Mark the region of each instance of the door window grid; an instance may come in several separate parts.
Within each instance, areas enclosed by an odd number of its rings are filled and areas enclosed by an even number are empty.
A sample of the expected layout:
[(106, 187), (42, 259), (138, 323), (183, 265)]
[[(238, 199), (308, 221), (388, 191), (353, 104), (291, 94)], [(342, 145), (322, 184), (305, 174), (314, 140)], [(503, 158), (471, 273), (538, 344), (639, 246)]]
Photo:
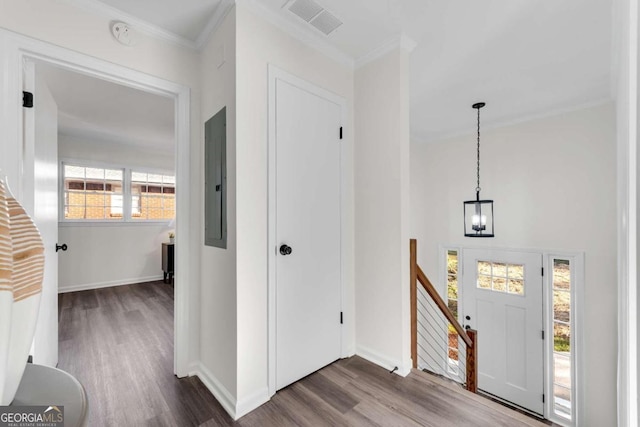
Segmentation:
[(518, 295), (524, 295), (525, 284), (524, 283), (524, 265), (518, 264), (511, 264), (486, 261), (477, 261), (477, 288)]
[[(456, 318), (458, 319), (458, 259), (458, 252), (455, 250), (447, 250), (447, 301), (448, 307)], [(452, 373), (458, 373), (459, 350), (457, 333), (451, 324), (447, 322), (447, 354), (448, 366)]]
[(571, 348), (571, 286), (572, 282), (570, 260), (553, 258), (553, 278), (552, 282), (553, 302), (553, 410), (556, 415), (571, 420), (572, 408)]

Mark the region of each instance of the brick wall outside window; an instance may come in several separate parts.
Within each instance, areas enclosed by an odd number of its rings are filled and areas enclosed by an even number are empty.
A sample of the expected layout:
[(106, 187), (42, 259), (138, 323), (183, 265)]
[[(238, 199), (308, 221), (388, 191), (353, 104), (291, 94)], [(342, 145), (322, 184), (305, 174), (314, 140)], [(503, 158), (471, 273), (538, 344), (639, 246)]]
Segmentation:
[(166, 175), (148, 173), (132, 171), (131, 177), (132, 179), (131, 191), (132, 195), (132, 206), (131, 215), (132, 219), (161, 220), (174, 218), (175, 214), (175, 177)]
[[(174, 218), (176, 209), (175, 192), (175, 176), (131, 171), (129, 169), (116, 169), (88, 167), (63, 164), (64, 194), (64, 220), (132, 220), (136, 221), (155, 220), (169, 220)], [(127, 197), (129, 201), (130, 212), (124, 212), (124, 201)], [(125, 181), (129, 187), (124, 187)]]
[(114, 192), (104, 191), (68, 191), (68, 205), (65, 210), (65, 219), (94, 219), (98, 220), (107, 219), (122, 219), (122, 213), (114, 213), (110, 204), (110, 200)]
[(172, 219), (175, 215), (175, 194), (150, 195), (145, 194), (140, 195), (139, 213), (135, 213), (135, 209), (132, 209), (132, 218), (135, 219), (162, 220), (167, 219)]

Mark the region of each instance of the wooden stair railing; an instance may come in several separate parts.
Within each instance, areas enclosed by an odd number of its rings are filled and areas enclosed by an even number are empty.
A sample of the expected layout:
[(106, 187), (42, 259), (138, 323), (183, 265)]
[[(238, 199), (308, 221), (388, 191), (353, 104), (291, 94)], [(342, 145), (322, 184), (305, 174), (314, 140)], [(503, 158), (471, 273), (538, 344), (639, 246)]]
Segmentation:
[(416, 239), (410, 239), (410, 266), (411, 332), (411, 355), (413, 362), (413, 367), (417, 369), (417, 362), (418, 358), (417, 351), (417, 284), (420, 283), (425, 290), (465, 344), (466, 350), (466, 389), (474, 393), (477, 393), (477, 331), (470, 329), (464, 330), (460, 324), (417, 263), (417, 243)]

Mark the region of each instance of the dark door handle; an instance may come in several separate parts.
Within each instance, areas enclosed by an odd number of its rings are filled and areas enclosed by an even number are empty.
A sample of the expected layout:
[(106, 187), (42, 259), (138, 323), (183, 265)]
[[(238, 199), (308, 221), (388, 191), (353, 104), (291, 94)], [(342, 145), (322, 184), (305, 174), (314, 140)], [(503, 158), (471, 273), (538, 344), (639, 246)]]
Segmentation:
[(465, 316), (466, 321), (467, 320), (470, 320), (471, 319), (470, 316), (466, 315), (468, 316)]
[(56, 252), (60, 251), (58, 250), (66, 251), (68, 248), (66, 244), (64, 244), (60, 245), (56, 244)]
[(468, 330), (471, 328), (469, 325), (465, 325), (465, 329)]
[(286, 255), (290, 255), (292, 252), (292, 248), (285, 244), (282, 244), (279, 249), (280, 254), (286, 256)]

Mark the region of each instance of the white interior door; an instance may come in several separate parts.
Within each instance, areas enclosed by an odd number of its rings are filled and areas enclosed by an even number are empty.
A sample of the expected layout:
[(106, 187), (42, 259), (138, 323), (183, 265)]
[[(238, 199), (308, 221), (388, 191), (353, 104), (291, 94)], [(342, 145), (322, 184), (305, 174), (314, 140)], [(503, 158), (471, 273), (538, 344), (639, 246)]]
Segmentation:
[(477, 249), (463, 249), (463, 311), (466, 325), (478, 331), (478, 385), (479, 389), (539, 414), (543, 414), (543, 301), (542, 254), (532, 253)]
[[(278, 79), (276, 85), (276, 240), (278, 247), (276, 261), (276, 389), (280, 389), (340, 358), (341, 352), (341, 267), (340, 150), (339, 131), (341, 116), (340, 106), (324, 98)], [(284, 246), (291, 248), (290, 255)]]
[(56, 366), (58, 362), (58, 260), (55, 248), (58, 240), (58, 161), (57, 157), (58, 111), (56, 103), (46, 84), (36, 71), (36, 64), (28, 61), (25, 65), (24, 85), (26, 90), (33, 93), (34, 104), (32, 109), (25, 109), (25, 194), (33, 196), (30, 213), (41, 234), (44, 246), (45, 265), (42, 295), (33, 348), (33, 359), (34, 363), (50, 366)]

